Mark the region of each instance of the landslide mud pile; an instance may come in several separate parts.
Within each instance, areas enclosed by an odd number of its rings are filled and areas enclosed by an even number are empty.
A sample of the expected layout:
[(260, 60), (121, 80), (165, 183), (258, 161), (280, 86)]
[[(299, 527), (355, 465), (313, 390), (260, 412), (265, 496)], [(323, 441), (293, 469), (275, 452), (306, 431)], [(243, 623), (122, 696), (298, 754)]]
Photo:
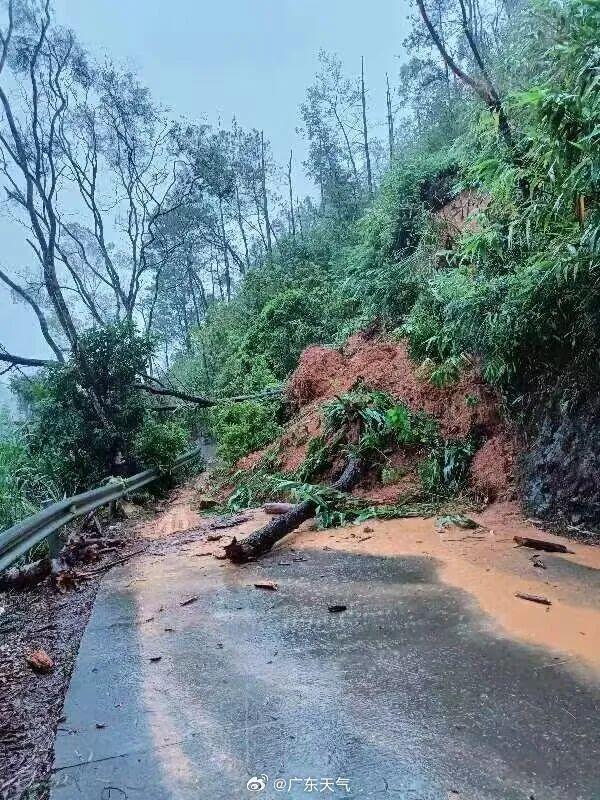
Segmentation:
[[(408, 409), (415, 419), (435, 430), (436, 451), (433, 455), (431, 442), (387, 440), (384, 448), (374, 450), (364, 476), (354, 494), (381, 503), (394, 504), (421, 494), (430, 472), (439, 469), (442, 481), (455, 452), (468, 453), (468, 463), (460, 491), (484, 501), (510, 497), (513, 493), (514, 443), (500, 416), (497, 396), (483, 381), (476, 365), (467, 366), (456, 382), (443, 388), (434, 386), (420, 367), (411, 360), (405, 343), (388, 341), (357, 333), (340, 349), (312, 345), (302, 353), (298, 367), (289, 380), (286, 393), (291, 412), (291, 419), (279, 440), (266, 449), (249, 455), (235, 465), (238, 470), (254, 471), (267, 461), (274, 470), (309, 481), (329, 482), (343, 466), (343, 457), (334, 454), (328, 459), (322, 455), (337, 437), (327, 418), (327, 409), (355, 393), (379, 393)], [(346, 436), (346, 450), (359, 446), (358, 439), (353, 440), (351, 424)]]

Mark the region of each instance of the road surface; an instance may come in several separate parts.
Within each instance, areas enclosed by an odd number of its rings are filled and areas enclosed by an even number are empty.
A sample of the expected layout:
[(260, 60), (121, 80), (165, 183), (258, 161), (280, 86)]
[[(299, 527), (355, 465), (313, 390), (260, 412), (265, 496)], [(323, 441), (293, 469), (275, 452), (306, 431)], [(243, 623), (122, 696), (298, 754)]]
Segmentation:
[[(156, 555), (150, 554), (114, 570), (105, 580), (84, 638), (65, 704), (65, 719), (57, 738), (52, 800), (229, 800), (257, 797), (401, 798), (411, 800), (596, 800), (600, 797), (598, 746), (599, 683), (553, 651), (512, 640), (482, 611), (471, 595), (440, 581), (434, 559), (414, 556), (379, 556), (320, 547), (294, 548), (285, 545), (259, 563), (239, 567), (201, 555), (196, 542)], [(255, 588), (255, 582), (276, 581), (277, 591)], [(598, 584), (594, 569), (580, 578)], [(345, 611), (331, 613), (332, 605), (346, 605)]]

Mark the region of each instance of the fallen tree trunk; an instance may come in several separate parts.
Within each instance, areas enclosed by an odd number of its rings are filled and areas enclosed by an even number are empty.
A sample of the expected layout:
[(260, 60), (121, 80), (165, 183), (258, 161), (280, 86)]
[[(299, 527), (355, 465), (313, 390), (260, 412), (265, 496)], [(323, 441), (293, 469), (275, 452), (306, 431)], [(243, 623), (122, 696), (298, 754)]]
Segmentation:
[(217, 405), (229, 402), (238, 403), (250, 400), (274, 400), (282, 394), (281, 388), (276, 388), (257, 393), (236, 396), (232, 397), (212, 398), (196, 395), (181, 391), (164, 387), (159, 387), (144, 383), (137, 383), (137, 388), (156, 396), (172, 397), (183, 401), (189, 403), (195, 404), (201, 407), (213, 407)]
[(294, 508), (294, 504), (290, 503), (280, 502), (268, 502), (263, 505), (263, 511), (268, 514), (273, 516), (278, 515), (284, 514), (290, 512)]
[(56, 582), (61, 576), (72, 577), (71, 569), (74, 565), (74, 560), (60, 555), (55, 558), (46, 557), (26, 564), (20, 567), (13, 567), (0, 574), (0, 591), (19, 591), (33, 587), (50, 576)]
[[(243, 563), (254, 559), (267, 552), (282, 538), (293, 531), (305, 521), (313, 517), (318, 505), (312, 500), (305, 500), (295, 505), (287, 512), (275, 518), (262, 528), (254, 532), (239, 542), (235, 537), (224, 549), (226, 557), (235, 563)], [(356, 483), (360, 477), (362, 466), (359, 458), (351, 458), (337, 481), (332, 484), (332, 489), (339, 491), (349, 491)]]

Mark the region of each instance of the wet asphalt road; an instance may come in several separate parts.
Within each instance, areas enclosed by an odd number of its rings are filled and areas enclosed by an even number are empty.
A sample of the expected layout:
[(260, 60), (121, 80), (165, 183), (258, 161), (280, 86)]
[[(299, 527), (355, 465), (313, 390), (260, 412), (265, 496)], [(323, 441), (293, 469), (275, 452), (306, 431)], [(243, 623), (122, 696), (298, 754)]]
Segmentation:
[[(234, 800), (238, 798), (317, 797), (398, 798), (409, 800), (598, 800), (600, 793), (598, 734), (599, 687), (576, 675), (565, 660), (505, 638), (465, 595), (438, 582), (434, 561), (417, 558), (382, 558), (327, 551), (283, 551), (256, 565), (237, 567), (180, 553), (113, 571), (104, 584), (83, 640), (65, 706), (66, 719), (57, 738), (52, 800)], [(273, 593), (252, 587), (259, 578), (278, 581), (279, 590)], [(254, 775), (265, 789), (251, 792), (246, 785)], [(328, 613), (329, 604), (347, 604), (343, 613)], [(193, 594), (199, 600), (183, 608), (179, 602)]]

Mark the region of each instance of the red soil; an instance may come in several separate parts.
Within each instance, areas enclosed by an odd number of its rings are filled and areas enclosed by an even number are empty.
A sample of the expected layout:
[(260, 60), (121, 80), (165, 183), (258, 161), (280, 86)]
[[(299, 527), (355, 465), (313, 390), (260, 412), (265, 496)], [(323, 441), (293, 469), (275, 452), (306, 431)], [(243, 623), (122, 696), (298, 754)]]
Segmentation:
[(257, 451), (255, 451), (237, 461), (235, 465), (234, 470), (252, 471), (257, 467), (262, 459), (269, 449), (268, 447)]
[[(511, 437), (506, 431), (498, 410), (498, 396), (483, 380), (476, 364), (467, 367), (454, 385), (441, 389), (436, 387), (424, 376), (420, 374), (418, 365), (411, 360), (405, 342), (391, 342), (359, 333), (351, 337), (343, 348), (337, 349), (312, 345), (302, 353), (298, 367), (288, 383), (287, 396), (297, 415), (288, 424), (278, 444), (278, 455), (281, 470), (287, 473), (296, 471), (306, 458), (309, 441), (322, 433), (322, 405), (362, 383), (368, 388), (388, 392), (395, 400), (405, 403), (412, 411), (423, 411), (438, 421), (442, 435), (449, 439), (463, 439), (475, 431), (484, 439), (484, 443), (473, 459), (470, 481), (480, 497), (487, 499), (510, 497), (514, 464), (514, 445)], [(389, 455), (388, 468), (406, 468), (406, 474), (387, 485), (382, 485), (378, 471), (367, 474), (354, 494), (381, 502), (394, 502), (419, 488), (415, 467), (423, 454), (406, 452), (400, 449)], [(266, 451), (258, 451), (239, 461), (236, 469), (254, 469)]]
[(466, 189), (447, 203), (439, 211), (434, 212), (433, 216), (439, 226), (439, 246), (449, 248), (459, 235), (465, 231), (475, 231), (478, 227), (477, 215), (486, 209), (490, 202), (490, 197), (479, 193), (472, 189)]
[(370, 388), (385, 391), (415, 411), (424, 411), (438, 420), (442, 434), (449, 438), (464, 438), (475, 428), (491, 434), (500, 424), (495, 394), (483, 381), (475, 366), (464, 371), (459, 381), (451, 387), (438, 389), (427, 380), (418, 376), (418, 366), (410, 359), (405, 342), (388, 342), (375, 339), (367, 340), (357, 333), (349, 339), (342, 352), (319, 346), (310, 347), (302, 353), (299, 364), (289, 383), (287, 394), (293, 405), (299, 409), (315, 401), (324, 402), (351, 389), (360, 381)]
[(486, 501), (490, 501), (502, 498), (510, 498), (515, 464), (515, 444), (513, 439), (504, 432), (501, 432), (486, 441), (474, 456), (471, 466), (471, 478), (473, 486)]

